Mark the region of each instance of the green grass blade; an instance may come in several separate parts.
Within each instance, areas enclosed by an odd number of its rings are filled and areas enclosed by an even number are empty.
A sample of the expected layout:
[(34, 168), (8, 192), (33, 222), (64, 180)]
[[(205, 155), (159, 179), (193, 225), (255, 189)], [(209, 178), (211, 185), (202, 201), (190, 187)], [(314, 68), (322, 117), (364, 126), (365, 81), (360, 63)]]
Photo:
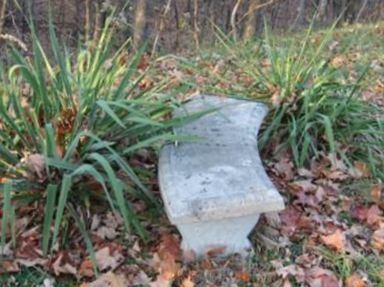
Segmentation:
[(116, 114), (109, 106), (107, 102), (102, 100), (100, 100), (96, 102), (97, 107), (98, 106), (106, 113), (119, 125), (123, 128), (127, 128), (126, 127), (124, 124)]
[(69, 212), (69, 213), (74, 219), (79, 229), (82, 236), (83, 236), (90, 259), (93, 265), (93, 270), (96, 277), (99, 275), (97, 264), (96, 256), (92, 242), (90, 237), (87, 231), (84, 223), (80, 218), (76, 212), (75, 208), (70, 204), (68, 204), (67, 208)]
[(44, 212), (44, 220), (43, 224), (42, 241), (42, 247), (43, 255), (46, 256), (49, 248), (50, 231), (53, 219), (55, 209), (56, 205), (56, 202), (58, 187), (57, 185), (49, 184), (46, 190), (47, 195), (45, 207)]
[(2, 190), (3, 196), (3, 206), (2, 210), (1, 227), (1, 246), (2, 250), (5, 246), (7, 237), (7, 232), (10, 222), (10, 218), (12, 210), (12, 204), (11, 202), (12, 194), (13, 187), (11, 182), (6, 182), (8, 183), (5, 183)]
[(58, 234), (59, 236), (60, 226), (62, 222), (64, 211), (67, 205), (68, 197), (71, 188), (72, 182), (72, 178), (69, 174), (64, 174), (61, 184), (61, 187), (59, 195), (59, 199), (57, 204), (57, 208), (53, 233), (51, 248), (53, 248), (53, 247), (57, 240)]

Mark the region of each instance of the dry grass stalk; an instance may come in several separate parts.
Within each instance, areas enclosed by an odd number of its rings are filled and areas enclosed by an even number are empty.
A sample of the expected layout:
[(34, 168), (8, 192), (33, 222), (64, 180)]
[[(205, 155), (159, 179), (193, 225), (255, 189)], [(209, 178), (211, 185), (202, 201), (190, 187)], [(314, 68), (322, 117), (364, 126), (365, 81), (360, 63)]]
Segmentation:
[(0, 39), (6, 41), (17, 44), (25, 53), (26, 51), (27, 53), (28, 49), (26, 45), (26, 44), (19, 39), (12, 35), (8, 34), (0, 34)]

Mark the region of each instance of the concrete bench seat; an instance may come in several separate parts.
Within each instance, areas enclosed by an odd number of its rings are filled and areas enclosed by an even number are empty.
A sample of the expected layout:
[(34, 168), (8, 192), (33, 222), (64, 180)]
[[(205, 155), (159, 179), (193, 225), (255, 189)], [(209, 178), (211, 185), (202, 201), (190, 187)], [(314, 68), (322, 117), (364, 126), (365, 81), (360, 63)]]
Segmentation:
[(191, 123), (177, 129), (175, 133), (194, 135), (201, 137), (200, 141), (165, 145), (161, 151), (159, 165), (159, 176), (160, 188), (166, 211), (171, 223), (176, 225), (182, 236), (182, 247), (184, 251), (193, 250), (198, 255), (204, 255), (210, 248), (225, 247), (225, 254), (236, 253), (243, 253), (251, 247), (247, 237), (257, 222), (261, 213), (282, 210), (284, 206), (283, 200), (267, 176), (259, 156), (257, 145), (257, 136), (260, 125), (268, 110), (265, 105), (257, 102), (212, 96), (200, 95), (187, 103), (175, 114), (191, 113), (218, 108), (213, 112), (208, 114)]

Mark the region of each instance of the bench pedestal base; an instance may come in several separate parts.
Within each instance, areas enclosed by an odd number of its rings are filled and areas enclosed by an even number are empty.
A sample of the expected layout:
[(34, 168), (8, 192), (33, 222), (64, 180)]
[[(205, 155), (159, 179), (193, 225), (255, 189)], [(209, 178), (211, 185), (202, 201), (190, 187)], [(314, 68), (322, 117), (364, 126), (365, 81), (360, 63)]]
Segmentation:
[(252, 248), (250, 243), (247, 237), (257, 223), (259, 218), (259, 214), (256, 214), (233, 218), (227, 218), (219, 220), (206, 221), (194, 223), (182, 224), (176, 224), (182, 236), (182, 249), (185, 251), (193, 251), (199, 256), (205, 255), (207, 252), (222, 251), (222, 255), (226, 255), (234, 253), (238, 253), (244, 256), (248, 255)]

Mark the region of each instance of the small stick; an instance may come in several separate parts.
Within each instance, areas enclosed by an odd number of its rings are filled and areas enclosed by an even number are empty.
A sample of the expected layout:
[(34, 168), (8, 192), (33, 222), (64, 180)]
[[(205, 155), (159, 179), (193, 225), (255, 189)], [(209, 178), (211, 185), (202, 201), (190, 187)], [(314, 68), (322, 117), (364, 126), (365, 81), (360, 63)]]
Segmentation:
[(0, 13), (0, 34), (1, 36), (4, 24), (5, 19), (5, 15), (7, 4), (7, 0), (3, 0), (2, 3), (2, 5)]

